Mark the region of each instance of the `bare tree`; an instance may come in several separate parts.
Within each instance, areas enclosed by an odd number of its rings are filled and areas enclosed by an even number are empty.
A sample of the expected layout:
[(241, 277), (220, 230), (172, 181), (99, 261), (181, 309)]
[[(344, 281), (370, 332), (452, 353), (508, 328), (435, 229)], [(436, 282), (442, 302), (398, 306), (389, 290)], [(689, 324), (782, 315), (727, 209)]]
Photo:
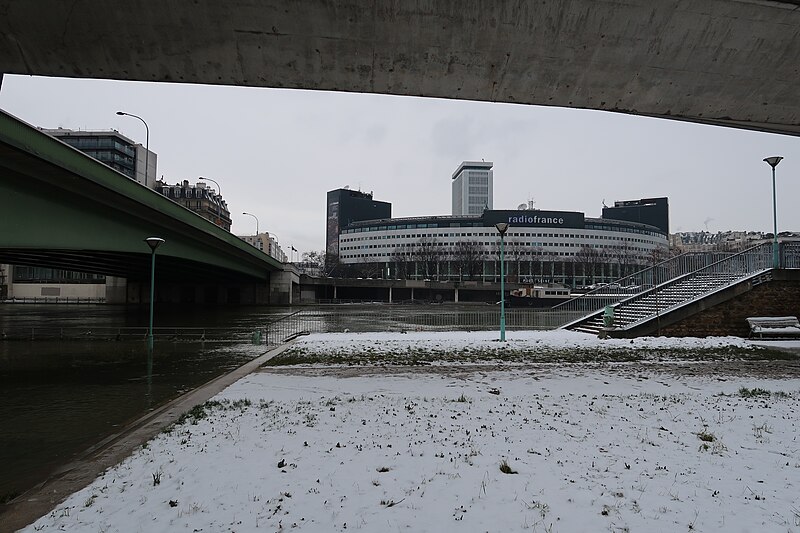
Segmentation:
[(595, 248), (591, 246), (585, 245), (574, 255), (574, 262), (581, 267), (583, 275), (587, 277), (587, 281), (591, 283), (595, 283), (595, 278), (599, 273), (600, 266), (603, 260), (602, 254)]
[(355, 277), (374, 278), (382, 278), (382, 268), (381, 263), (365, 257), (353, 266), (354, 268)]
[(437, 273), (437, 265), (442, 259), (442, 254), (436, 237), (424, 236), (418, 240), (412, 252), (412, 257), (418, 264), (421, 269), (423, 274), (426, 279), (433, 279)]
[(394, 264), (395, 272), (395, 277), (401, 279), (408, 279), (410, 261), (409, 256), (399, 247), (394, 249), (390, 261)]
[(504, 253), (506, 265), (506, 275), (508, 280), (519, 282), (521, 275), (521, 263), (526, 252), (529, 248), (523, 243), (515, 241), (507, 241), (505, 244), (505, 248)]
[(483, 247), (478, 241), (458, 241), (454, 248), (452, 255), (453, 263), (458, 274), (460, 280), (472, 279), (481, 273), (483, 257)]
[(620, 277), (625, 277), (632, 274), (640, 262), (635, 251), (628, 241), (622, 243), (617, 252), (616, 257), (620, 267)]

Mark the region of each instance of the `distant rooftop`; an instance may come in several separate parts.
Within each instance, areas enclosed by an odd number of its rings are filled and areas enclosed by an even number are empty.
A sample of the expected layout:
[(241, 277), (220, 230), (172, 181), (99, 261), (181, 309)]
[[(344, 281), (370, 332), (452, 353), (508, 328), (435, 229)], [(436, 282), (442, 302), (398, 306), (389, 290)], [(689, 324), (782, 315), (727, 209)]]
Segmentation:
[(473, 161), (463, 161), (452, 175), (452, 179), (454, 179), (464, 170), (490, 170), (493, 166), (493, 162), (479, 161), (481, 162)]

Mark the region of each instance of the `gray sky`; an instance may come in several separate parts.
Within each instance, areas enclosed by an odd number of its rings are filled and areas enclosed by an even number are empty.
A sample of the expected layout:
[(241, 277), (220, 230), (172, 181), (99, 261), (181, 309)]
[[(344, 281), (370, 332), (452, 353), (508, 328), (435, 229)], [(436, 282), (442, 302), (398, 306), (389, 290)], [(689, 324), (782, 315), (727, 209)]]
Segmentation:
[(603, 202), (655, 196), (669, 196), (671, 231), (753, 230), (772, 231), (772, 199), (770, 167), (761, 159), (777, 154), (787, 158), (777, 167), (778, 229), (800, 231), (800, 138), (601, 112), (532, 106), (313, 91), (5, 76), (0, 91), (0, 108), (36, 126), (94, 130), (112, 128), (144, 144), (145, 129), (139, 120), (114, 115), (118, 109), (144, 117), (150, 128), (150, 149), (158, 154), (158, 174), (171, 183), (207, 176), (218, 181), (232, 214), (234, 234), (255, 233), (255, 221), (241, 212), (258, 215), (261, 230), (275, 233), (288, 256), (289, 245), (303, 251), (323, 250), (325, 234), (325, 192), (343, 186), (374, 192), (375, 199), (393, 203), (393, 216), (448, 215), (451, 209), (451, 174), (462, 160), (494, 161), (494, 209), (512, 209), (532, 197), (539, 209), (581, 211), (588, 216), (600, 216)]

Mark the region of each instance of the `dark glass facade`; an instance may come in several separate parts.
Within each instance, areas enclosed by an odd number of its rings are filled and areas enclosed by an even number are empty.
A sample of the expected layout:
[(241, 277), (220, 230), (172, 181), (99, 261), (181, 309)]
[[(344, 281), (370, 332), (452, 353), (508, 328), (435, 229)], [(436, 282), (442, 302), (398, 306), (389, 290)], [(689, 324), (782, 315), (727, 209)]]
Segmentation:
[(134, 145), (123, 141), (121, 138), (111, 135), (96, 134), (95, 136), (77, 135), (71, 135), (67, 133), (54, 133), (54, 135), (67, 144), (102, 162), (134, 180), (136, 175), (135, 162), (136, 153)]
[(105, 276), (103, 275), (40, 267), (18, 265), (13, 267), (13, 283), (66, 283), (70, 284), (81, 283), (100, 284), (105, 283)]
[(661, 229), (665, 234), (669, 234), (669, 214), (668, 199), (665, 197), (625, 201), (616, 201), (613, 207), (604, 207), (602, 211), (602, 218), (634, 222), (651, 225)]
[(341, 230), (355, 222), (361, 221), (391, 218), (391, 203), (374, 200), (372, 193), (366, 193), (345, 189), (338, 189), (327, 192), (326, 227), (326, 253), (335, 255), (339, 255), (339, 235)]

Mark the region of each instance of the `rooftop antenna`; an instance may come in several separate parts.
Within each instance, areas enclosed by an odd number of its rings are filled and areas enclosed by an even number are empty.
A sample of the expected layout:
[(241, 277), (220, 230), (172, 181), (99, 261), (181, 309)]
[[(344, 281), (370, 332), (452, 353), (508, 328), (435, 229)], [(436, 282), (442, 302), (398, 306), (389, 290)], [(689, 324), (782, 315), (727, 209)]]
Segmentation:
[(605, 198), (604, 200), (603, 198), (602, 203), (603, 208), (605, 208), (608, 206), (605, 203)]

